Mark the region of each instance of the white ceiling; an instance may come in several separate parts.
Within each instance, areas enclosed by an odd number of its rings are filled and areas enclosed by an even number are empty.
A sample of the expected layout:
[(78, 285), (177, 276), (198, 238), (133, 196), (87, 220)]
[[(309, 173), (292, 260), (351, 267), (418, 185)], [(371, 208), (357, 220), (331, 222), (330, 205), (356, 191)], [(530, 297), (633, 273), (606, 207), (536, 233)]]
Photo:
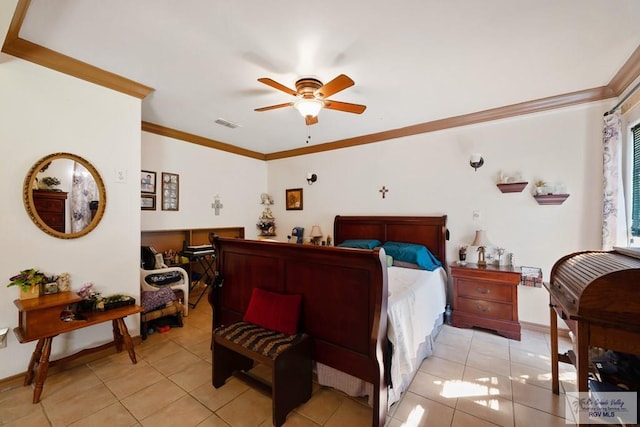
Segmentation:
[[(156, 89), (142, 102), (142, 117), (145, 121), (263, 153), (271, 153), (306, 146), (307, 130), (303, 119), (293, 107), (254, 113), (254, 108), (292, 101), (292, 97), (256, 81), (265, 76), (292, 88), (299, 76), (314, 75), (325, 83), (343, 72), (354, 80), (356, 85), (330, 97), (335, 100), (368, 105), (363, 115), (324, 110), (319, 114), (319, 123), (310, 127), (312, 144), (335, 141), (497, 107), (607, 85), (640, 44), (640, 0), (412, 0), (398, 1), (330, 0), (311, 2), (288, 0), (265, 1), (171, 0), (31, 0), (19, 37)], [(233, 130), (213, 123), (218, 117), (241, 125)]]

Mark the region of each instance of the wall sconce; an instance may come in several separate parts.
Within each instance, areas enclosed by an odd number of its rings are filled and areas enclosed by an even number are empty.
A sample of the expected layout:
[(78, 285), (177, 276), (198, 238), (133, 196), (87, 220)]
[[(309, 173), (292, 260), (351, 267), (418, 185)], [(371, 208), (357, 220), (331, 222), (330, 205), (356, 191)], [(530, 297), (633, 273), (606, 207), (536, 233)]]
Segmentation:
[(472, 153), (470, 157), (470, 166), (474, 168), (475, 172), (479, 168), (484, 164), (484, 160), (481, 155), (480, 153)]
[(314, 173), (308, 173), (306, 176), (307, 181), (309, 185), (311, 185), (315, 182), (317, 181), (317, 175)]
[(474, 241), (472, 242), (471, 246), (477, 246), (478, 256), (477, 265), (485, 268), (487, 264), (485, 258), (485, 251), (486, 247), (492, 245), (488, 238), (485, 230), (476, 230), (475, 235)]
[(0, 331), (0, 348), (5, 348), (7, 345), (7, 334), (9, 329), (8, 327), (6, 328), (1, 328)]

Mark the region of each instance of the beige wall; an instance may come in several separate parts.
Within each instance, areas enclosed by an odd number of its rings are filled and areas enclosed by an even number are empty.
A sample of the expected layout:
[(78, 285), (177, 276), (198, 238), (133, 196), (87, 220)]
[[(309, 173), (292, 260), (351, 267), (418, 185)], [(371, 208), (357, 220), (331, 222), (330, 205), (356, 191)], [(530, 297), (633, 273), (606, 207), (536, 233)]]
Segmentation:
[[(546, 281), (553, 263), (562, 255), (582, 249), (600, 249), (602, 151), (601, 147), (602, 115), (612, 102), (601, 102), (442, 131), (341, 150), (268, 162), (269, 189), (275, 200), (273, 211), (278, 220), (279, 238), (284, 240), (293, 226), (303, 226), (307, 234), (313, 224), (319, 224), (325, 234), (332, 233), (333, 217), (337, 214), (380, 214), (415, 215), (446, 214), (451, 235), (447, 256), (450, 262), (457, 260), (456, 246), (472, 242), (475, 229), (485, 228), (491, 241), (514, 254), (517, 265), (542, 267)], [(545, 290), (519, 287), (520, 320), (548, 325), (548, 296)], [(561, 206), (540, 206), (532, 197), (533, 181), (539, 179), (564, 185), (571, 196)], [(522, 193), (502, 194), (495, 185), (500, 171), (510, 174), (520, 173), (529, 184)], [(304, 211), (286, 211), (283, 205), (285, 188), (304, 189)], [(481, 152), (486, 164), (475, 172), (468, 163), (471, 152)], [(309, 186), (304, 178), (309, 171), (318, 174), (317, 182)], [(384, 184), (389, 190), (384, 200), (378, 191)], [(480, 211), (480, 220), (473, 221), (473, 210)], [(473, 252), (469, 259), (476, 259)]]
[[(140, 213), (142, 230), (186, 228), (202, 228), (236, 226), (244, 226), (246, 238), (255, 238), (257, 234), (256, 222), (261, 213), (260, 194), (266, 191), (267, 171), (266, 162), (224, 152), (150, 133), (142, 132), (142, 169), (156, 172), (158, 184), (157, 195), (157, 209)], [(179, 174), (180, 188), (179, 211), (162, 211), (160, 185), (162, 171)], [(212, 206), (218, 194), (223, 207), (216, 216)]]

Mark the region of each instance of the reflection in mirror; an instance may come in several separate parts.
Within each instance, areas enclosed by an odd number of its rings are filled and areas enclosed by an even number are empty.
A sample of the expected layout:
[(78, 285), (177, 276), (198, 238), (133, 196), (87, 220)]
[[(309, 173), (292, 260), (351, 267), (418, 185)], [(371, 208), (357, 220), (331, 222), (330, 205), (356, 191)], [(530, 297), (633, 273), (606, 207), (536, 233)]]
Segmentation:
[(23, 198), (27, 212), (36, 225), (47, 233), (53, 236), (66, 239), (81, 237), (95, 228), (103, 216), (106, 203), (106, 191), (101, 177), (95, 168), (87, 161), (81, 157), (67, 153), (55, 153), (40, 159), (31, 169), (25, 179), (23, 190)]

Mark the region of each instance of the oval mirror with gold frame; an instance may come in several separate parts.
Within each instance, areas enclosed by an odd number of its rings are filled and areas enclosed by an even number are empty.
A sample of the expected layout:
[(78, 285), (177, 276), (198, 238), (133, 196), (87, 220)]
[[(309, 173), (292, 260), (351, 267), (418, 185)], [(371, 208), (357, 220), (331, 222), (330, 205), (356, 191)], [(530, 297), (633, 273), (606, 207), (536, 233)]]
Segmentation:
[(26, 211), (34, 223), (46, 233), (57, 238), (70, 239), (81, 237), (95, 229), (104, 214), (106, 203), (106, 192), (103, 180), (93, 165), (82, 157), (68, 153), (55, 153), (44, 157), (34, 164), (26, 176), (23, 187), (23, 198)]

